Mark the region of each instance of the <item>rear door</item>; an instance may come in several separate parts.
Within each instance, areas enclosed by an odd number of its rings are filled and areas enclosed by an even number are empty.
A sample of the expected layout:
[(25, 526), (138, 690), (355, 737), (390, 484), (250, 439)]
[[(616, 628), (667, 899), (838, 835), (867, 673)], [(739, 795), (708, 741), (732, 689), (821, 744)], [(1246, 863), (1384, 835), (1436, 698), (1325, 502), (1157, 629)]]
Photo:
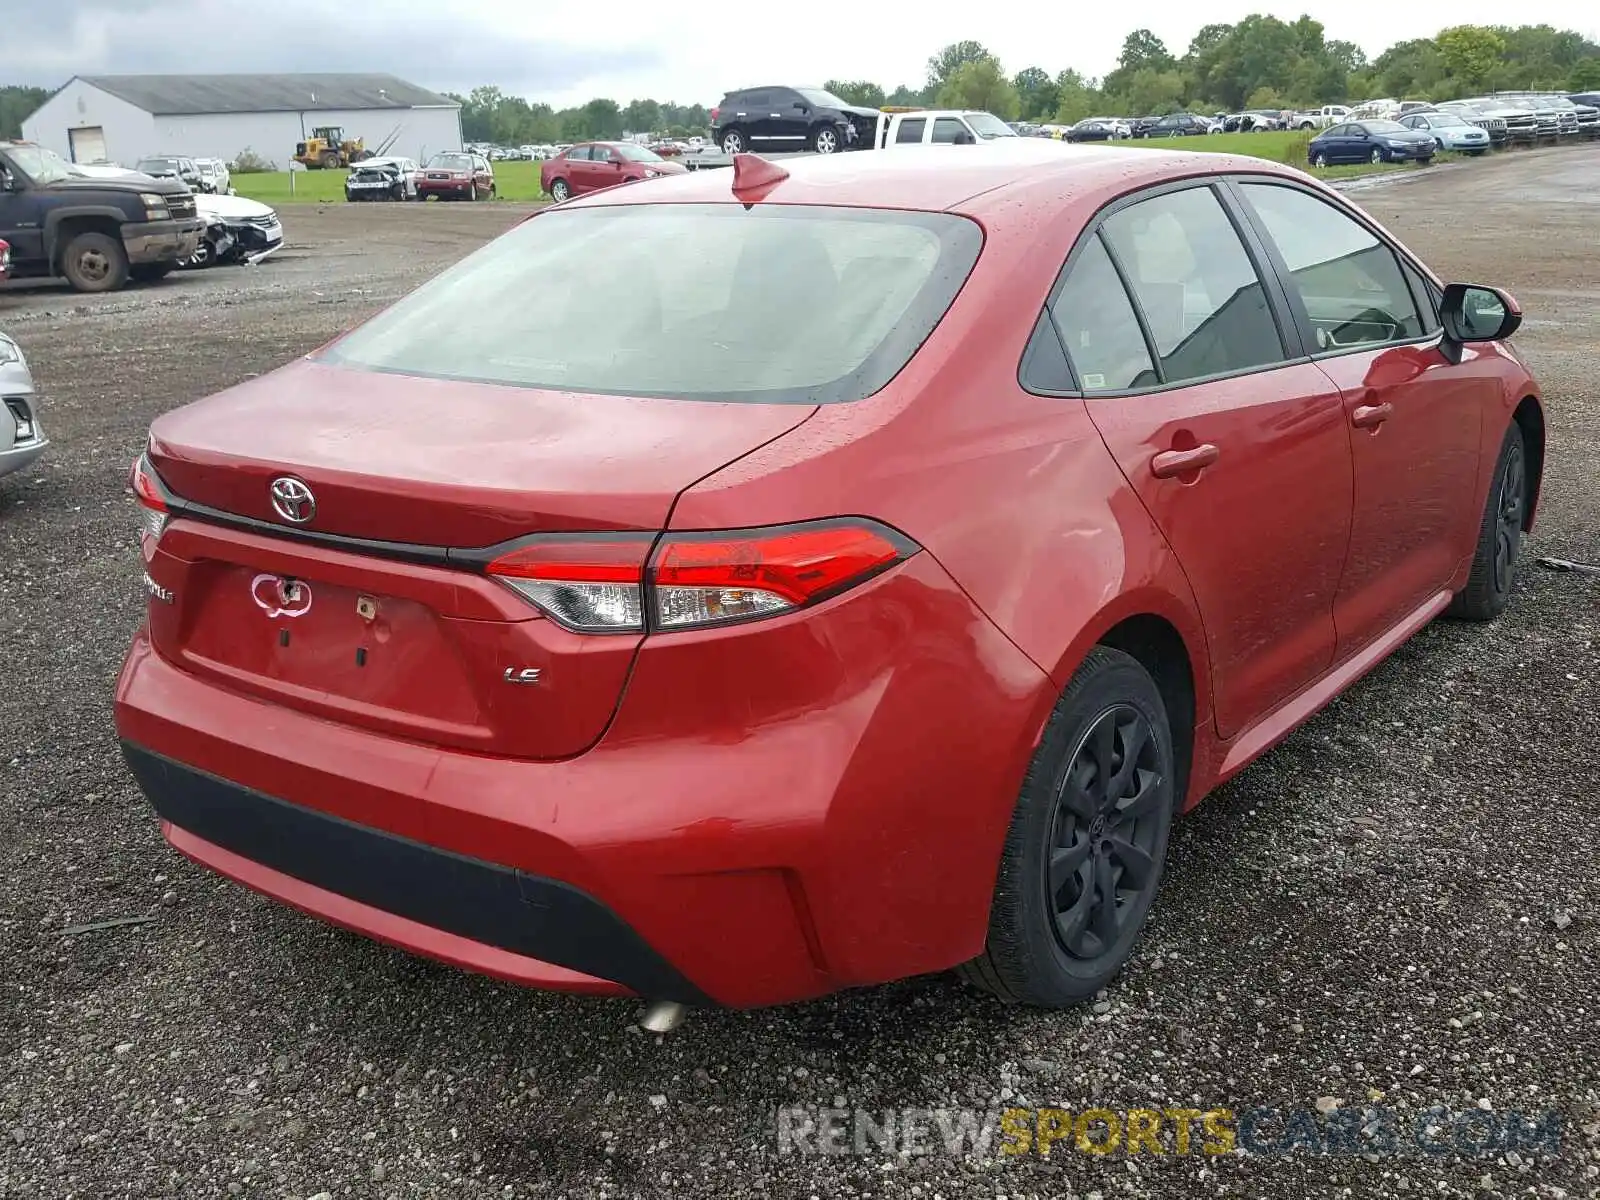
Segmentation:
[(1497, 374), (1477, 366), (1478, 353), (1468, 348), (1460, 365), (1451, 364), (1439, 350), (1440, 329), (1431, 294), (1421, 275), (1379, 234), (1332, 202), (1284, 181), (1241, 182), (1239, 189), (1289, 284), (1289, 300), (1315, 362), (1341, 390), (1353, 445), (1354, 503), (1351, 549), (1334, 608), (1341, 658), (1370, 642), (1443, 590), (1472, 546), (1481, 514), (1476, 501), (1484, 414), (1500, 398)]
[(569, 185), (574, 194), (590, 191), (595, 186), (593, 179), (594, 165), (591, 159), (596, 147), (587, 144), (574, 147), (567, 152)]
[(1092, 417), (1117, 462), (1166, 538), (1192, 584), (1207, 632), (1217, 732), (1231, 738), (1321, 675), (1332, 663), (1336, 643), (1332, 608), (1351, 528), (1351, 454), (1341, 394), (1320, 370), (1300, 358), (1297, 331), (1288, 324), (1275, 276), (1261, 274), (1253, 234), (1242, 234), (1223, 194), (1207, 184), (1187, 184), (1121, 202), (1077, 250), (1051, 308)]

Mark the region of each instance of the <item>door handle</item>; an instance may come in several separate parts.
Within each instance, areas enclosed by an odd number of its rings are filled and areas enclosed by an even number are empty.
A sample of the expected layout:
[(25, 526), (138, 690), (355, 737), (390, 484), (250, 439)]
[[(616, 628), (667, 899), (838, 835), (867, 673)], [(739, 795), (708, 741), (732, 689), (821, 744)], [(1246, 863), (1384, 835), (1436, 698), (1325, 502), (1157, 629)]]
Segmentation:
[(1218, 461), (1220, 454), (1218, 447), (1211, 444), (1202, 444), (1189, 449), (1164, 451), (1155, 455), (1151, 462), (1152, 473), (1159, 478), (1166, 478), (1200, 471)]
[(1384, 402), (1374, 405), (1359, 405), (1353, 411), (1351, 420), (1356, 428), (1375, 429), (1393, 415), (1393, 403)]

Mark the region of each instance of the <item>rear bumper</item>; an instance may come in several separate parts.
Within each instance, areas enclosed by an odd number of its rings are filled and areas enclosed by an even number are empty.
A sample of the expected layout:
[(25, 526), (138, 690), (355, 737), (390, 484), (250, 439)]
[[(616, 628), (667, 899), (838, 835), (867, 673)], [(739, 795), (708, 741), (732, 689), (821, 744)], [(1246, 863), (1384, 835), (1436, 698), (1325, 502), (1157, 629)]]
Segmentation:
[(599, 902), (567, 884), (444, 850), (286, 802), (196, 770), (125, 743), (124, 758), (162, 821), (167, 840), (190, 858), (285, 902), (406, 948), (523, 983), (604, 993), (628, 990), (640, 995), (697, 1005), (708, 999), (656, 954), (636, 933)]
[(140, 632), (117, 683), (116, 724), (132, 768), (178, 850), (222, 873), (323, 918), (428, 956), (534, 986), (754, 1008), (948, 968), (982, 949), (999, 853), (1029, 756), (1058, 689), (978, 612), (926, 553), (853, 593), (762, 627), (665, 636), (641, 651), (616, 718), (598, 744), (572, 760), (533, 762), (455, 751), (320, 719), (194, 676), (164, 659)]

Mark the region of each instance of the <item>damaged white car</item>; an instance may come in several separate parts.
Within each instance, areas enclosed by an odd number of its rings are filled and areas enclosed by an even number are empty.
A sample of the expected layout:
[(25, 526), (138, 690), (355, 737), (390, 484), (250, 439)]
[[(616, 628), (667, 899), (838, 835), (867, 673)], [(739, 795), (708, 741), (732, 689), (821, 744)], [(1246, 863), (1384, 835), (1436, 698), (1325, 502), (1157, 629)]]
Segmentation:
[(221, 263), (255, 264), (282, 248), (284, 239), (282, 225), (274, 209), (259, 202), (236, 196), (196, 193), (195, 198), (197, 211), (205, 226), (193, 257), (181, 264), (184, 268), (205, 268)]
[(25, 359), (19, 347), (6, 334), (0, 333), (0, 477), (25, 468), (39, 456), (48, 444), (37, 419), (34, 384)]

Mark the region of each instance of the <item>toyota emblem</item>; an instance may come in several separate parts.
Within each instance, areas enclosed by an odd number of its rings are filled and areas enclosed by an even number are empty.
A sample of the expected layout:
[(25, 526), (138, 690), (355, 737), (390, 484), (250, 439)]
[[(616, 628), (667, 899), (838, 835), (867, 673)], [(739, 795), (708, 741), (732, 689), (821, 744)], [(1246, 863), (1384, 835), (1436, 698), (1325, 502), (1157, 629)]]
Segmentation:
[(316, 501), (313, 493), (307, 484), (298, 478), (286, 476), (274, 479), (270, 486), (270, 497), (273, 510), (282, 520), (295, 524), (306, 524), (316, 515)]

